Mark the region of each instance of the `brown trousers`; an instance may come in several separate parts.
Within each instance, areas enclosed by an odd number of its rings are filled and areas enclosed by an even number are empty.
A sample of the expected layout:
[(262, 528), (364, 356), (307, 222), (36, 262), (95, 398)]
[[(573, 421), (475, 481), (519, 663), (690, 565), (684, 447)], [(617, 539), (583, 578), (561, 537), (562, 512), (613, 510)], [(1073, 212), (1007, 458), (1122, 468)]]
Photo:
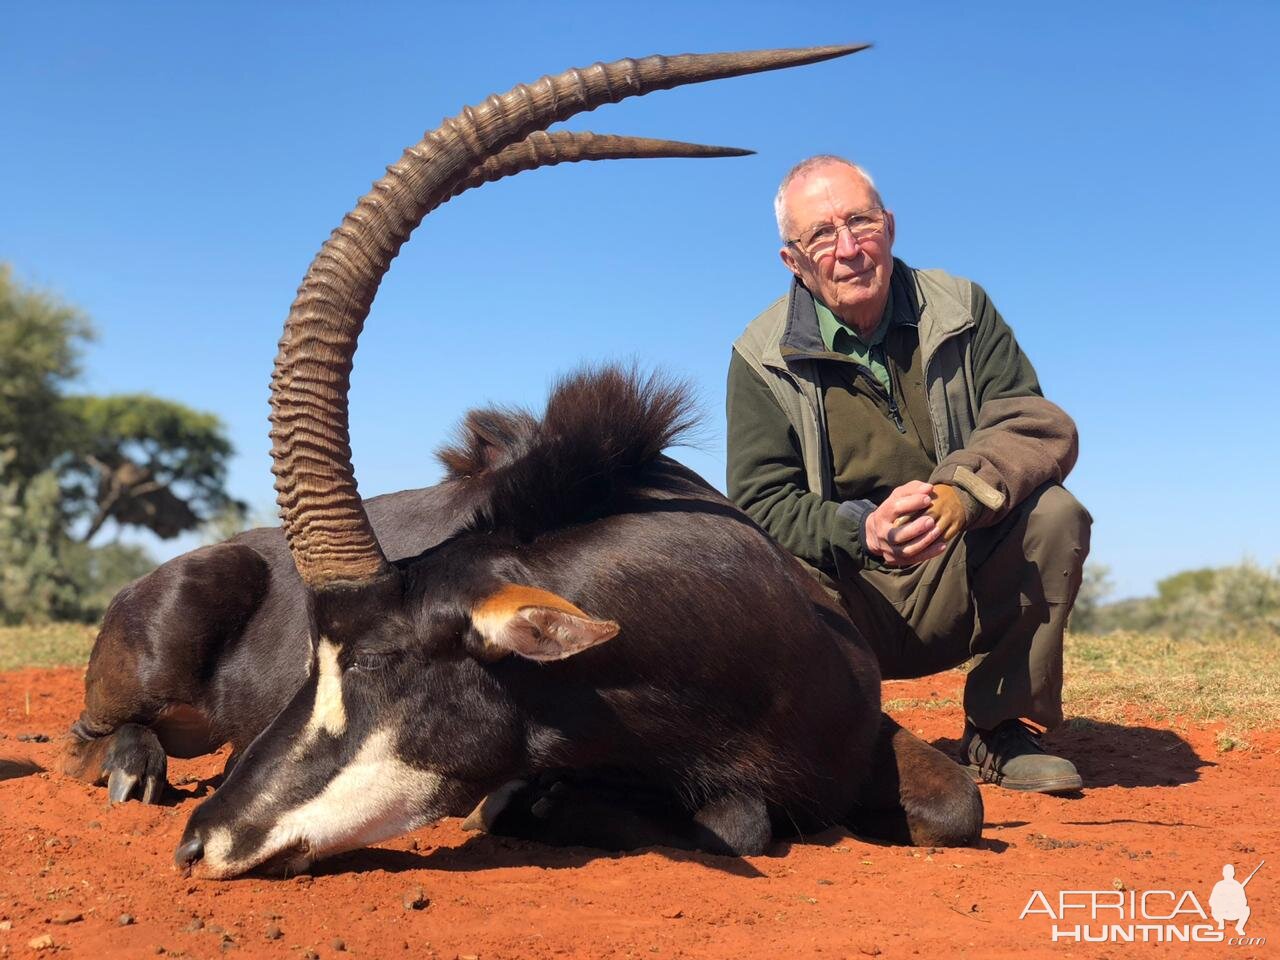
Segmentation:
[(1063, 640), (1068, 616), (1080, 585), (1083, 564), (1089, 548), (1091, 516), (1061, 485), (1043, 485), (995, 526), (964, 532), (943, 555), (908, 569), (866, 569), (837, 582), (823, 573), (817, 576), (838, 597), (875, 652), (885, 679), (922, 677), (977, 659), (966, 679), (964, 698), (965, 715), (977, 728), (990, 729), (1003, 720), (1024, 717), (1051, 729), (1062, 722)]

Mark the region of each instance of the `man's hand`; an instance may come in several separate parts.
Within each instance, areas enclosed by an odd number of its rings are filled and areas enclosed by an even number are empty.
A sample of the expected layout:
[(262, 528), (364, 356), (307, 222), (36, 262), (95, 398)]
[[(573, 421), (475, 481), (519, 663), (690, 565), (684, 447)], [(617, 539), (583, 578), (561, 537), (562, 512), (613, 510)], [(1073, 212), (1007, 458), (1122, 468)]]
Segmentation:
[[(867, 517), (864, 528), (866, 549), (881, 558), (887, 566), (908, 567), (940, 555), (946, 550), (947, 540), (943, 538), (938, 518), (929, 514), (930, 507), (935, 503), (935, 491), (946, 488), (918, 481), (912, 481), (897, 488)], [(963, 507), (955, 496), (962, 520), (964, 515)]]
[(932, 487), (932, 502), (926, 511), (927, 515), (933, 518), (940, 533), (940, 538), (948, 543), (963, 532), (968, 522), (965, 506), (955, 487), (940, 483)]

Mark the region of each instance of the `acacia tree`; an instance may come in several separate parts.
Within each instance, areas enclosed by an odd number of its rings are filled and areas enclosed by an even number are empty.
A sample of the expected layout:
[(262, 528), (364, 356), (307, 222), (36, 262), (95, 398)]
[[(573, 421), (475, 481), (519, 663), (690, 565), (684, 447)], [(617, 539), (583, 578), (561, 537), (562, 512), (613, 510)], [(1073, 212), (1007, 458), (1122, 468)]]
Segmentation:
[(196, 528), (219, 515), (244, 513), (245, 505), (225, 493), (226, 465), (233, 451), (217, 416), (144, 394), (70, 397), (65, 404), (76, 435), (64, 467), (69, 508), (89, 521), (80, 538), (88, 543), (109, 520), (123, 526), (143, 527), (166, 539)]
[(0, 622), (95, 617), (116, 587), (145, 571), (152, 563), (141, 548), (114, 543), (91, 547), (88, 542), (111, 520), (117, 530), (140, 526), (166, 538), (196, 527), (211, 516), (244, 511), (242, 505), (225, 494), (225, 475), (232, 448), (217, 417), (147, 395), (67, 397), (66, 391), (78, 375), (81, 351), (93, 332), (83, 314), (54, 297), (16, 284), (8, 267), (0, 263)]
[(75, 606), (77, 588), (64, 563), (66, 521), (57, 473), (52, 466), (72, 431), (62, 404), (62, 391), (79, 373), (78, 359), (81, 346), (91, 335), (91, 327), (79, 312), (52, 297), (16, 284), (7, 265), (0, 263), (0, 623), (62, 615)]
[(70, 426), (62, 402), (63, 389), (79, 375), (79, 357), (83, 344), (93, 336), (91, 325), (80, 312), (46, 294), (15, 284), (8, 265), (0, 263), (0, 453), (6, 456), (0, 464), (0, 475), (26, 483), (47, 468), (65, 447)]

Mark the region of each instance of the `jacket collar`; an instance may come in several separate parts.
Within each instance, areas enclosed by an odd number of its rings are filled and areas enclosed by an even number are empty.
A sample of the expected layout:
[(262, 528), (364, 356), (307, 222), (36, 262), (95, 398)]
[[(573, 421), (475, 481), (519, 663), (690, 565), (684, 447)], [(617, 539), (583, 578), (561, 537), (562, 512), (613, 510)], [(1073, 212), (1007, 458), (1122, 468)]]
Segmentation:
[[(813, 295), (793, 276), (788, 298), (786, 318), (778, 345), (779, 358), (786, 361), (797, 359), (846, 359), (828, 351), (822, 339)], [(890, 325), (918, 325), (920, 312), (924, 305), (923, 297), (910, 267), (896, 258), (893, 262), (890, 297), (887, 306), (891, 312)]]
[(828, 353), (822, 340), (813, 295), (793, 276), (789, 293), (785, 325), (779, 343), (779, 351), (783, 357), (822, 355)]

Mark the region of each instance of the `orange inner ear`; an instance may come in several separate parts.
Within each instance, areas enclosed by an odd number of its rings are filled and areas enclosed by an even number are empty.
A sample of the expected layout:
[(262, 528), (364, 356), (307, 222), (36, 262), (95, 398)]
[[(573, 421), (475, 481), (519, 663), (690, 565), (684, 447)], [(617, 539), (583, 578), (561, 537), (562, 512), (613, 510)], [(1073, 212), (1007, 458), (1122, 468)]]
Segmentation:
[(521, 608), (534, 606), (554, 609), (589, 620), (593, 618), (564, 598), (552, 592), (533, 587), (513, 584), (506, 584), (498, 590), (476, 603), (472, 609), (472, 618), (494, 622), (503, 622), (511, 618)]

